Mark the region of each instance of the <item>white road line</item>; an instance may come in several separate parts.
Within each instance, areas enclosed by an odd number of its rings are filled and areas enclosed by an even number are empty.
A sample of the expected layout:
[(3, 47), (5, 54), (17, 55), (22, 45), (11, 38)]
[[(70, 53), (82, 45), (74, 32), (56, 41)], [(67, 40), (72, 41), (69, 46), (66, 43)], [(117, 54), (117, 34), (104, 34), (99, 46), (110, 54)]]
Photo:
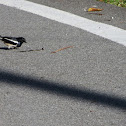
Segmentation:
[(82, 29), (94, 34), (110, 40), (116, 42), (125, 46), (126, 46), (126, 30), (121, 29), (113, 26), (102, 23), (96, 22), (79, 16), (66, 12), (53, 8), (38, 4), (34, 3), (24, 0), (0, 0), (0, 4), (1, 4), (12, 7), (18, 8), (18, 9), (26, 11), (40, 16), (45, 17), (49, 19), (54, 20), (58, 22), (62, 23)]

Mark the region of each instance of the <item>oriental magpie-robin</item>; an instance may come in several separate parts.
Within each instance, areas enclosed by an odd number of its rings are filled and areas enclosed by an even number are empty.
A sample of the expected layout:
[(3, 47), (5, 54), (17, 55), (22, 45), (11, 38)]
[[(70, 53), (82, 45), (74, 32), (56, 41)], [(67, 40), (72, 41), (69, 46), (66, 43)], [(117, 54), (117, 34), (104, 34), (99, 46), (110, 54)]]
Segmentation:
[(21, 45), (25, 42), (26, 44), (26, 42), (25, 38), (21, 37), (11, 37), (3, 36), (5, 37), (1, 36), (0, 35), (0, 40), (2, 40), (3, 41), (6, 46), (7, 44), (8, 49), (14, 49), (20, 47), (21, 47)]

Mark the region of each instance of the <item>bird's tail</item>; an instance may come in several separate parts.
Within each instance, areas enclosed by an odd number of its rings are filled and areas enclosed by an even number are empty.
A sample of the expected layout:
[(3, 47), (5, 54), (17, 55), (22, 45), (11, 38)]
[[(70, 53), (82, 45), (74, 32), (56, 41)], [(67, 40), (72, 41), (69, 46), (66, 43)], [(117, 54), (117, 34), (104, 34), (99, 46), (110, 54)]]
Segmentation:
[(0, 39), (1, 41), (3, 37), (0, 35)]

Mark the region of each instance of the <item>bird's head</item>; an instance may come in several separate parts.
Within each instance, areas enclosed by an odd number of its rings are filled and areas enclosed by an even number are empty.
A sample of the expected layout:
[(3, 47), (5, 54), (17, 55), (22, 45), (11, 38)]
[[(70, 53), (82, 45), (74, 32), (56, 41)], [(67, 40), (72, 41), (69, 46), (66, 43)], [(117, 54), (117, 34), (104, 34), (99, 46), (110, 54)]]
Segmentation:
[(21, 43), (25, 42), (26, 44), (26, 39), (22, 37), (18, 37), (18, 39), (17, 37), (18, 41), (23, 42)]

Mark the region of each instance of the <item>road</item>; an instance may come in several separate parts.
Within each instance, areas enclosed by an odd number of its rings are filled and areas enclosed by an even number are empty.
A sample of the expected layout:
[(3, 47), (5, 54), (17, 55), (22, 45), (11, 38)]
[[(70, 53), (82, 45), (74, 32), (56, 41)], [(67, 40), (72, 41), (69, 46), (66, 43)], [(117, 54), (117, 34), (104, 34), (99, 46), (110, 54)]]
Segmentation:
[[(1, 35), (16, 36), (21, 36), (26, 37), (27, 43), (22, 45), (22, 47), (16, 50), (6, 50), (2, 48), (0, 50), (0, 111), (0, 125), (5, 126), (78, 126), (125, 126), (126, 122), (126, 91), (126, 47), (123, 45), (102, 37), (96, 35), (79, 28), (65, 24), (31, 13), (12, 7), (10, 7), (0, 4), (0, 19), (0, 31)], [(58, 9), (95, 21), (107, 24), (126, 30), (125, 15), (126, 13), (125, 8), (120, 8), (91, 0), (85, 1), (80, 0), (78, 1), (56, 0), (51, 1), (49, 0), (29, 0), (29, 1)], [(85, 7), (89, 7), (94, 5), (104, 9), (102, 12), (96, 12), (104, 15), (90, 14), (84, 11)], [(68, 46), (72, 46), (72, 48), (68, 48), (55, 53), (50, 53), (52, 52)], [(0, 48), (5, 46), (1, 41)], [(36, 51), (35, 50), (43, 48), (45, 50)], [(35, 51), (28, 51), (33, 50)]]

